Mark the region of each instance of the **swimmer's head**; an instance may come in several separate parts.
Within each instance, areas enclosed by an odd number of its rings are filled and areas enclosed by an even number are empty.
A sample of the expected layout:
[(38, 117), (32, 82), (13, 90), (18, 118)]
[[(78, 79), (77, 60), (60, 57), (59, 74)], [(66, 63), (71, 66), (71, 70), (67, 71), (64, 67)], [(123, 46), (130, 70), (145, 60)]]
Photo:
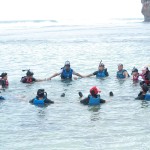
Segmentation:
[(63, 93), (62, 92), (61, 97), (65, 97), (65, 93)]
[(7, 73), (2, 73), (0, 76), (2, 79), (7, 80)]
[(118, 69), (119, 71), (123, 69), (123, 64), (118, 64)]
[(105, 66), (104, 64), (100, 62), (99, 66), (99, 70), (102, 71), (104, 70)]
[(92, 96), (96, 95), (101, 92), (100, 89), (95, 86), (90, 89), (90, 93)]
[(144, 74), (148, 71), (149, 71), (148, 67), (146, 66), (142, 68), (142, 73)]
[(112, 91), (108, 94), (111, 96), (114, 96), (113, 92)]
[(29, 70), (28, 70), (26, 74), (28, 78), (29, 77), (31, 77), (35, 74)]
[(44, 97), (44, 93), (45, 93), (44, 89), (38, 89), (37, 94), (38, 97)]
[(70, 63), (71, 62), (67, 61), (65, 63), (65, 69), (68, 70), (70, 69)]
[(135, 75), (138, 74), (138, 69), (134, 67), (132, 70), (132, 71), (131, 75)]

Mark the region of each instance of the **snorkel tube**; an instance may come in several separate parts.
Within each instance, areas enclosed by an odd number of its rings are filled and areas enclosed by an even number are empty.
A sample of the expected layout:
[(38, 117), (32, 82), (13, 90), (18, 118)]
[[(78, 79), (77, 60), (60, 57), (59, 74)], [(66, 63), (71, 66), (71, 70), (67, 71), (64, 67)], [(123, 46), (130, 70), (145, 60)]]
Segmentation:
[(102, 63), (102, 59), (99, 64), (99, 68), (101, 66), (105, 67), (106, 66)]
[(26, 75), (29, 76), (33, 76), (35, 74), (29, 70), (31, 69), (26, 69), (28, 70), (21, 70), (24, 71), (22, 72), (27, 71)]
[(99, 64), (99, 67), (102, 63), (102, 59)]

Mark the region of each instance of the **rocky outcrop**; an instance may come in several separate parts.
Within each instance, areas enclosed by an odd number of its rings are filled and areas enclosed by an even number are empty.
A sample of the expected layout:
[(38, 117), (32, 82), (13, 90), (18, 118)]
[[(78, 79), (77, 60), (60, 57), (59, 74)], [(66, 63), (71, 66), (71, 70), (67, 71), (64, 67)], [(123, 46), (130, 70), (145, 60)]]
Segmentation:
[(142, 5), (142, 10), (141, 11), (144, 16), (144, 21), (149, 22), (150, 22), (150, 0), (141, 0), (141, 2), (143, 6)]

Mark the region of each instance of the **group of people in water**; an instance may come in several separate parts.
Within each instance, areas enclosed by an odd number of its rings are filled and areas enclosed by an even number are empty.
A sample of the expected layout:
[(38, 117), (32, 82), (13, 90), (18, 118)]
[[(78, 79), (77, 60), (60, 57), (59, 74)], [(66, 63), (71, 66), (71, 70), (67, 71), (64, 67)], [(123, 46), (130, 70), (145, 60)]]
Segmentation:
[[(29, 70), (24, 70), (22, 71), (27, 71), (26, 76), (22, 77), (21, 80), (22, 83), (31, 83), (35, 82), (48, 81), (57, 76), (60, 76), (62, 80), (72, 80), (74, 74), (75, 75), (79, 77), (84, 78), (88, 77), (95, 76), (98, 78), (104, 78), (109, 76), (109, 74), (102, 61), (99, 63), (98, 70), (93, 73), (86, 75), (84, 75), (84, 76), (79, 73), (75, 72), (70, 66), (70, 62), (68, 61), (66, 61), (64, 67), (63, 66), (59, 72), (54, 74), (48, 78), (42, 79), (37, 79), (33, 77), (34, 75), (34, 73)], [(132, 73), (131, 73), (133, 81), (140, 81), (140, 84), (142, 91), (141, 91), (136, 99), (145, 100), (150, 100), (150, 95), (148, 92), (150, 88), (150, 69), (149, 71), (148, 67), (144, 67), (141, 74), (139, 73), (137, 68), (134, 67), (132, 70)], [(80, 101), (82, 104), (89, 105), (99, 105), (100, 103), (104, 103), (107, 101), (102, 99), (101, 98), (99, 93), (102, 92), (95, 86), (90, 89), (90, 93), (88, 97)], [(36, 105), (45, 105), (55, 103), (47, 98), (47, 94), (44, 89), (38, 89), (36, 97), (29, 102)], [(126, 79), (130, 77), (129, 73), (123, 68), (123, 64), (118, 64), (118, 70), (116, 76), (119, 79)], [(0, 89), (4, 89), (8, 87), (9, 85), (7, 77), (7, 73), (2, 73), (0, 77)], [(5, 98), (2, 96), (0, 96), (0, 100), (4, 100)], [(79, 93), (80, 97), (82, 97), (82, 93)], [(76, 79), (77, 79), (77, 77), (73, 78)], [(110, 94), (113, 95), (113, 93)]]

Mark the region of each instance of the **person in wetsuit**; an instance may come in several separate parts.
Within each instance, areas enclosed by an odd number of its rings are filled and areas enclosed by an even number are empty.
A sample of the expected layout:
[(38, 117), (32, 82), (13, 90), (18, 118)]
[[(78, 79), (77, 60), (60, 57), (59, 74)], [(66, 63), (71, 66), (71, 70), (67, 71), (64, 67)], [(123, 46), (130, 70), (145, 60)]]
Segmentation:
[(150, 72), (148, 68), (149, 67), (144, 67), (142, 70), (142, 74), (141, 74), (143, 81), (142, 80), (140, 84), (148, 84), (146, 85), (150, 86)]
[(131, 74), (133, 78), (131, 79), (134, 81), (139, 81), (140, 79), (140, 74), (138, 73), (138, 69), (134, 67), (132, 70), (132, 73)]
[(84, 99), (79, 102), (82, 103), (82, 104), (91, 106), (100, 105), (100, 103), (104, 103), (107, 101), (102, 99), (101, 100), (100, 94), (97, 94), (101, 92), (95, 85), (94, 88), (93, 86), (90, 90), (90, 93), (87, 98)]
[(140, 91), (140, 94), (139, 92), (138, 97), (134, 98), (137, 100), (145, 100), (146, 95), (149, 89), (147, 85), (145, 84), (143, 84), (141, 85), (142, 91)]
[(102, 78), (110, 76), (109, 75), (107, 69), (107, 67), (106, 69), (104, 64), (100, 62), (99, 67), (98, 65), (98, 70), (93, 73), (86, 76), (84, 77), (96, 76), (98, 78)]
[[(22, 77), (21, 80), (22, 83), (30, 83), (37, 82), (46, 81), (46, 79), (37, 79), (33, 77), (34, 73), (29, 70), (27, 70), (26, 76)], [(26, 71), (26, 70), (25, 69), (25, 71)]]
[(9, 84), (8, 81), (7, 73), (2, 73), (0, 76), (1, 77), (0, 80), (0, 89), (2, 89), (7, 88)]
[(54, 102), (55, 101), (51, 101), (51, 100), (47, 98), (47, 94), (44, 89), (38, 89), (37, 94), (37, 96), (33, 99), (29, 101), (29, 103), (40, 106), (44, 106), (49, 104), (53, 104)]
[(80, 74), (75, 72), (70, 66), (70, 62), (68, 60), (67, 62), (66, 60), (65, 65), (62, 69), (61, 67), (61, 71), (57, 73), (55, 73), (55, 74), (48, 78), (46, 79), (49, 80), (50, 80), (55, 77), (60, 75), (62, 80), (66, 80), (67, 79), (72, 80), (72, 75), (75, 75), (81, 77), (82, 78), (84, 77)]
[(118, 68), (117, 75), (116, 75), (118, 79), (125, 79), (129, 77), (129, 76), (128, 72), (124, 69), (123, 68), (123, 64), (118, 64)]

